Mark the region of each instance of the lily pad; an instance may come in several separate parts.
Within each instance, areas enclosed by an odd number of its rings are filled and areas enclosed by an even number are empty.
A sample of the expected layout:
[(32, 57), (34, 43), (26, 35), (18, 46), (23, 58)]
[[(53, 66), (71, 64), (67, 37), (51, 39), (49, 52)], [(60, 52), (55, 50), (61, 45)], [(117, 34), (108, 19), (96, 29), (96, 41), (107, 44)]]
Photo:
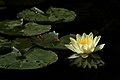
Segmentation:
[(32, 22), (25, 24), (25, 29), (22, 30), (24, 36), (32, 36), (41, 34), (47, 32), (51, 29), (51, 25), (42, 25), (35, 23)]
[(0, 46), (9, 46), (11, 43), (9, 40), (4, 38), (5, 37), (0, 37)]
[(74, 11), (62, 8), (56, 8), (53, 7), (49, 8), (46, 12), (47, 15), (48, 13), (49, 17), (48, 17), (50, 21), (54, 22), (58, 21), (65, 22), (69, 22), (73, 21), (76, 17), (76, 15)]
[(26, 51), (26, 56), (21, 56), (15, 51), (14, 50), (10, 53), (5, 55), (1, 55), (0, 58), (0, 68), (9, 69), (21, 69), (19, 70), (26, 69), (34, 69), (46, 67), (46, 66), (51, 64), (57, 61), (58, 57), (57, 56), (54, 52), (50, 51), (42, 50), (44, 49), (35, 48), (30, 50), (27, 52)]
[(12, 41), (12, 48), (15, 49), (16, 47), (16, 51), (18, 48), (18, 53), (19, 51), (23, 53), (27, 51), (31, 48), (33, 47), (32, 43), (30, 39), (31, 38), (16, 38), (16, 39)]
[(6, 35), (11, 35), (15, 36), (15, 35), (19, 36), (22, 35), (22, 32), (19, 31), (24, 27), (21, 27), (23, 23), (23, 22), (22, 18), (21, 20), (5, 20), (0, 22), (0, 33)]
[(26, 21), (37, 22), (43, 24), (48, 24), (55, 23), (53, 24), (57, 23), (64, 22), (69, 22), (74, 20), (76, 16), (75, 12), (67, 9), (61, 8), (54, 8), (52, 7), (47, 10), (45, 14), (42, 10), (41, 10), (35, 7), (28, 9), (26, 9), (22, 11), (17, 14), (17, 18), (20, 18), (21, 20), (21, 18), (25, 20)]
[(6, 39), (2, 37), (0, 37), (0, 56), (1, 54), (5, 54), (10, 51), (11, 51), (11, 41), (9, 41)]
[(49, 21), (47, 16), (45, 15), (43, 11), (35, 7), (28, 9), (26, 9), (22, 11), (17, 14), (17, 18), (20, 18), (21, 20), (21, 18), (25, 20), (26, 21), (39, 22), (40, 23), (44, 22), (48, 22)]
[(66, 43), (67, 45), (70, 41), (69, 42), (69, 37), (73, 37), (75, 35), (72, 34), (64, 36), (59, 39), (58, 36), (58, 34), (54, 32), (50, 32), (45, 34), (35, 37), (37, 36), (33, 37), (32, 36), (32, 40), (34, 43), (35, 44), (39, 46), (44, 48), (55, 49), (59, 50), (60, 49), (67, 49), (65, 46)]
[(21, 20), (5, 20), (0, 22), (0, 25), (1, 29), (4, 28), (8, 29), (12, 29), (17, 26), (21, 26), (23, 23), (23, 19), (19, 19)]
[(51, 25), (43, 25), (31, 22), (24, 24), (26, 25), (21, 24), (24, 23), (19, 20), (6, 20), (1, 22), (0, 23), (0, 33), (5, 35), (12, 36), (32, 36), (44, 33), (50, 30), (51, 29)]

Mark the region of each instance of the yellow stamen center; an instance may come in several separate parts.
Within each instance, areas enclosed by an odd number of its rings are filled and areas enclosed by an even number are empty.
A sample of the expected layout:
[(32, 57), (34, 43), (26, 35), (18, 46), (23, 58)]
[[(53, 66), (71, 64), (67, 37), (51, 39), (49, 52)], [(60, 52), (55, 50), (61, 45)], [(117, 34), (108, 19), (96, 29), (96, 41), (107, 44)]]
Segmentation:
[(85, 45), (86, 44), (90, 44), (91, 40), (87, 38), (80, 40), (80, 44)]

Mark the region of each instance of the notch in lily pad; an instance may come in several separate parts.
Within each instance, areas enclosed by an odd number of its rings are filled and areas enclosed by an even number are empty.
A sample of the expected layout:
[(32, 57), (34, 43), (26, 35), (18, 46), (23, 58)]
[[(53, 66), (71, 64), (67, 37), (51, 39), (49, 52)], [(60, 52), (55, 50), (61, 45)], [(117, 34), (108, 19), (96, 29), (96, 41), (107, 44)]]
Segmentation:
[(51, 29), (51, 25), (43, 25), (32, 22), (26, 23), (24, 26), (23, 21), (23, 19), (19, 20), (7, 20), (0, 22), (0, 33), (4, 35), (13, 36), (32, 36), (41, 34), (46, 32), (50, 30)]
[(19, 70), (28, 69), (33, 69), (42, 68), (47, 66), (57, 61), (58, 57), (57, 56), (54, 52), (41, 49), (37, 48), (33, 48), (35, 49), (32, 49), (28, 51), (25, 53), (27, 55), (23, 56), (19, 55), (16, 50), (14, 50), (8, 54), (4, 55), (0, 55), (0, 68), (9, 69), (21, 69)]
[(54, 24), (64, 22), (69, 22), (73, 21), (76, 17), (76, 13), (74, 11), (62, 8), (57, 8), (51, 7), (45, 12), (41, 10), (36, 7), (32, 7), (34, 8), (26, 9), (22, 11), (17, 14), (17, 18), (21, 19), (21, 18), (25, 20), (25, 21), (34, 22), (40, 23), (43, 24)]

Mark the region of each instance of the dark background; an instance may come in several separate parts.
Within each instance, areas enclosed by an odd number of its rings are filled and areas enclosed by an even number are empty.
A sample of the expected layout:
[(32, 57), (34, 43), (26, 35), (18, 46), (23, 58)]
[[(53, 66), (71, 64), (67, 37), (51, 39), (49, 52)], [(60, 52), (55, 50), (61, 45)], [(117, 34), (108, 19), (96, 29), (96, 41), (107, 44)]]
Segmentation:
[(106, 64), (102, 67), (98, 67), (98, 69), (93, 69), (95, 68), (90, 69), (86, 68), (86, 69), (75, 67), (77, 66), (69, 66), (69, 62), (64, 59), (66, 56), (63, 57), (64, 54), (68, 54), (66, 53), (61, 51), (58, 55), (59, 58), (57, 62), (50, 65), (46, 67), (41, 69), (29, 70), (8, 70), (0, 69), (0, 80), (6, 80), (7, 78), (12, 79), (30, 79), (34, 80), (39, 79), (39, 80), (50, 79), (56, 79), (56, 80), (60, 79), (64, 79), (69, 80), (67, 79), (78, 80), (119, 80), (119, 71), (120, 65), (119, 67), (120, 62), (119, 57), (120, 59), (120, 52), (119, 48), (120, 42), (119, 36), (120, 37), (119, 33), (120, 29), (119, 30), (120, 24), (120, 19), (119, 21), (120, 12), (119, 14), (120, 6), (120, 2), (116, 0), (106, 1), (100, 1), (94, 0), (90, 1), (84, 0), (48, 0), (41, 2), (43, 3), (36, 4), (38, 3), (28, 4), (30, 5), (24, 4), (25, 5), (20, 4), (14, 5), (9, 2), (11, 0), (4, 0), (5, 2), (6, 9), (0, 10), (0, 20), (11, 19), (16, 19), (16, 13), (24, 9), (33, 7), (34, 6), (44, 11), (48, 9), (50, 7), (57, 7), (64, 8), (75, 11), (77, 15), (76, 19), (73, 21), (69, 23), (63, 23), (56, 25), (52, 25), (54, 26), (58, 26), (60, 28), (54, 27), (53, 26), (53, 31), (54, 30), (60, 34), (60, 36), (61, 36), (72, 33), (77, 34), (75, 33), (80, 33), (80, 34), (84, 32), (88, 33), (92, 31), (94, 33), (97, 35), (101, 35), (102, 37), (100, 43), (104, 43), (106, 44), (104, 48), (104, 50), (100, 55), (102, 59)]

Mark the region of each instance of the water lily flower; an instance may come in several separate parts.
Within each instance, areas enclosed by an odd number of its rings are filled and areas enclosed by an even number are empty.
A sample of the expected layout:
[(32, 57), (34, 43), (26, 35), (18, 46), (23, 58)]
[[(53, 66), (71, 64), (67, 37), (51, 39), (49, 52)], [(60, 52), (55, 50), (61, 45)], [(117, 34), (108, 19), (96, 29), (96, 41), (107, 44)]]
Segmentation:
[(81, 36), (80, 34), (76, 34), (76, 39), (75, 39), (71, 37), (70, 38), (70, 43), (69, 44), (65, 44), (66, 47), (74, 52), (76, 53), (69, 57), (70, 58), (76, 58), (81, 56), (83, 58), (87, 58), (89, 55), (90, 54), (99, 50), (103, 49), (103, 48), (105, 44), (103, 44), (97, 45), (101, 37), (102, 36), (97, 36), (93, 37), (93, 33), (91, 31), (91, 34), (90, 32), (88, 36), (86, 33), (83, 33)]

